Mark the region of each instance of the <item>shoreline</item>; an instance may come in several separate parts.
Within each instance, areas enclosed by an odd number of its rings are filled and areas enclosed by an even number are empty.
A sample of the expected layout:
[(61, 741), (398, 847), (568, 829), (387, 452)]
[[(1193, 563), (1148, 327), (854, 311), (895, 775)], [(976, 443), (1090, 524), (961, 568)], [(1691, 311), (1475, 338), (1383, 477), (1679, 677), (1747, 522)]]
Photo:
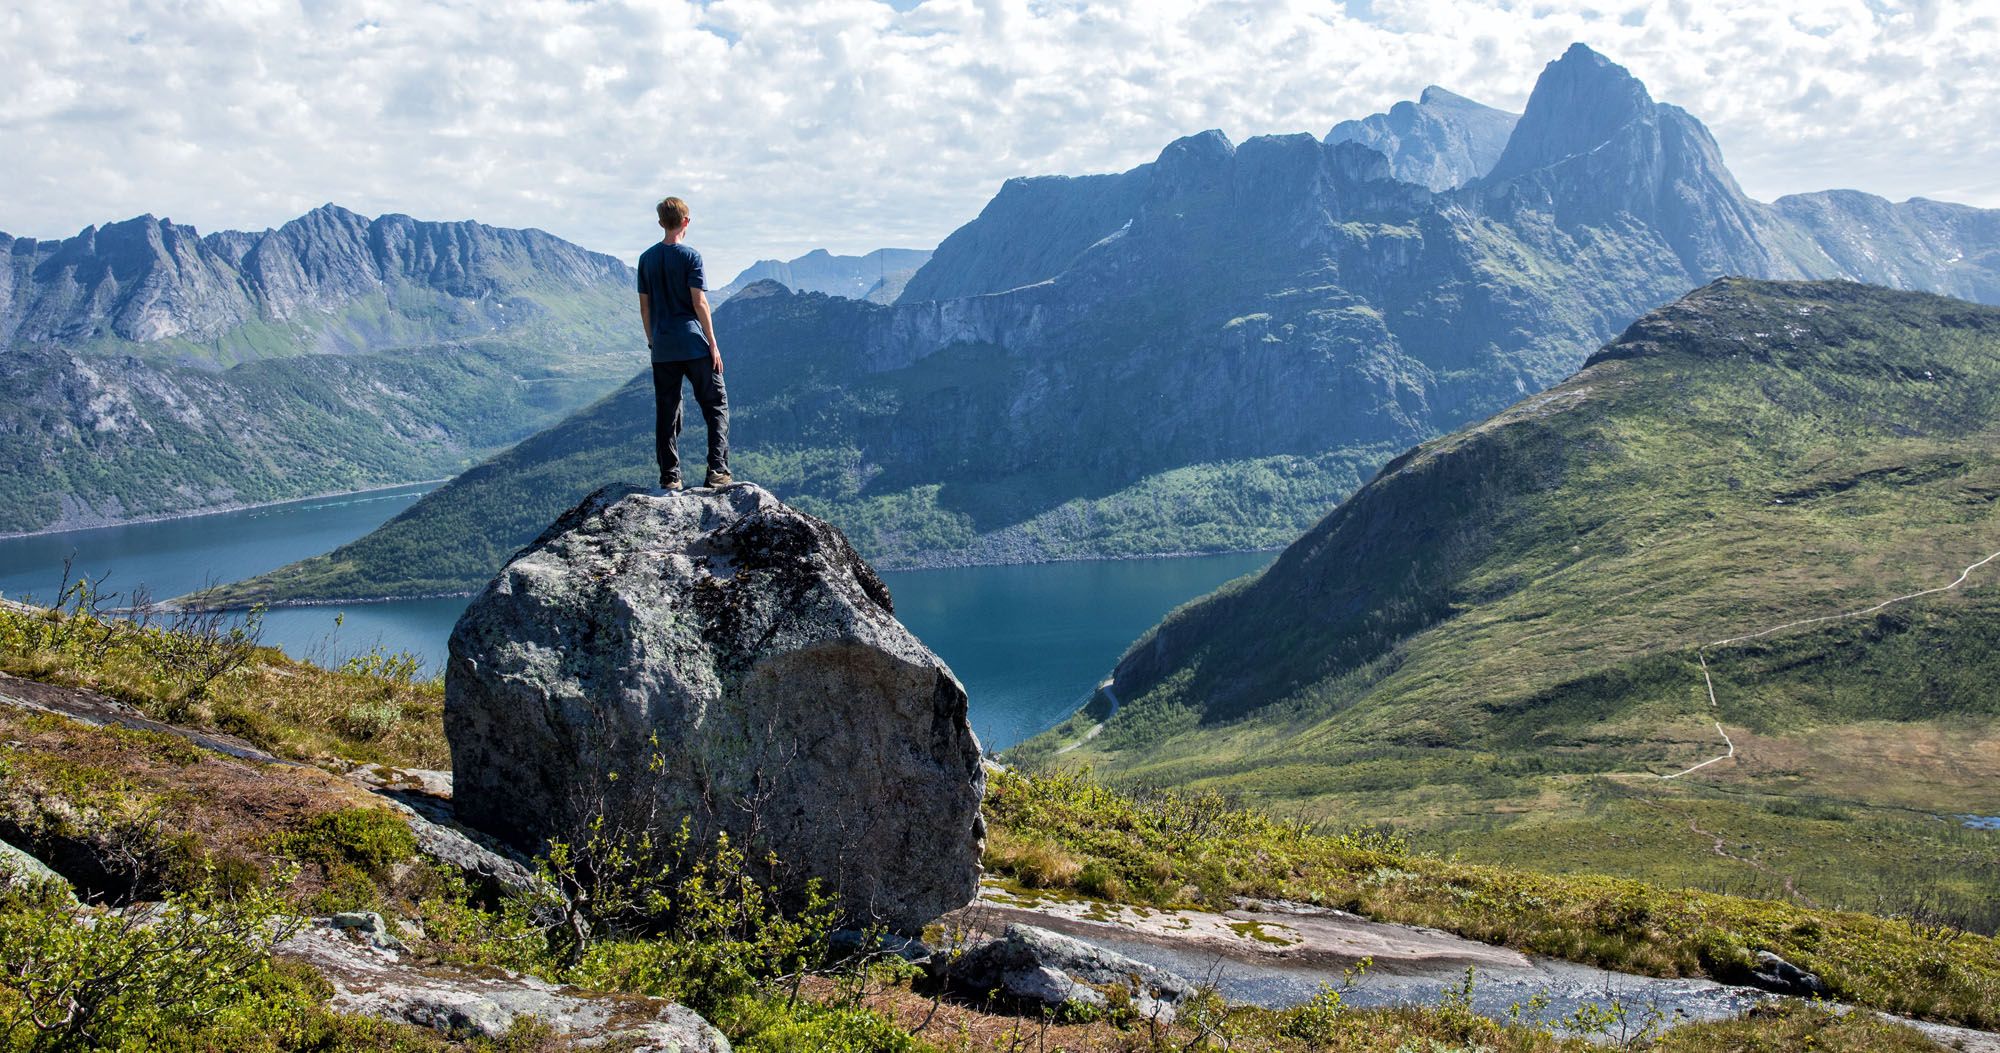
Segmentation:
[[(1113, 555), (1071, 555), (1034, 559), (1001, 559), (948, 563), (882, 564), (870, 563), (878, 572), (899, 573), (941, 571), (982, 567), (1046, 565), (1077, 562), (1196, 558), (1200, 557), (1282, 552), (1285, 546), (1276, 547)], [(260, 601), (267, 609), (348, 606), (475, 596), (482, 586), (450, 591), (359, 598), (303, 599), (278, 599)], [(222, 610), (246, 610), (257, 604), (231, 601), (216, 608)]]
[(120, 519), (91, 524), (79, 524), (32, 531), (0, 533), (0, 541), (48, 536), (198, 518), (217, 515), (374, 494), (416, 486), (436, 486), (450, 481), (451, 476), (436, 479), (419, 480), (347, 491), (338, 491), (281, 500), (228, 505), (194, 511), (161, 514), (128, 519)]

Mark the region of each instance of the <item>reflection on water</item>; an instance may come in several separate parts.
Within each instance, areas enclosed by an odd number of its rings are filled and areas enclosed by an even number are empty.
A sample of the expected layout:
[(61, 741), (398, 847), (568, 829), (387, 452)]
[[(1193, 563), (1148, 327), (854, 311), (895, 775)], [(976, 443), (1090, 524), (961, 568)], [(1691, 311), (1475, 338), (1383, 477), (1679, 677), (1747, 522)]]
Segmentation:
[[(948, 663), (968, 688), (974, 725), (987, 749), (1000, 750), (1058, 721), (1085, 698), (1130, 642), (1173, 607), (1267, 563), (1270, 554), (1231, 554), (1193, 558), (1082, 562), (884, 573), (899, 617)], [(0, 596), (51, 599), (59, 587), (64, 558), (75, 556), (75, 570), (124, 595), (142, 586), (159, 598), (181, 595), (210, 583), (238, 580), (330, 549), (360, 536), (415, 502), (428, 484), (193, 518), (0, 540)], [(448, 633), (467, 602), (463, 597), (270, 610), (265, 619), (264, 640), (297, 657), (330, 665), (373, 649), (410, 652), (424, 660), (427, 676), (441, 672)]]

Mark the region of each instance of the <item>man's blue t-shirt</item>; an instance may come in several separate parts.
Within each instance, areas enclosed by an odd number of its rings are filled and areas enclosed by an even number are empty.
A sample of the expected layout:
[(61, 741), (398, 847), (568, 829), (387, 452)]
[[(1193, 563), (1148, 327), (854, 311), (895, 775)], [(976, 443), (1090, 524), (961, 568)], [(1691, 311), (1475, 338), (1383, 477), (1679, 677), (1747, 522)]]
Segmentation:
[(709, 355), (708, 343), (693, 309), (691, 288), (706, 288), (702, 261), (698, 252), (685, 244), (660, 242), (642, 253), (637, 268), (637, 291), (650, 297), (653, 331), (650, 337), (652, 362), (684, 361), (704, 358)]

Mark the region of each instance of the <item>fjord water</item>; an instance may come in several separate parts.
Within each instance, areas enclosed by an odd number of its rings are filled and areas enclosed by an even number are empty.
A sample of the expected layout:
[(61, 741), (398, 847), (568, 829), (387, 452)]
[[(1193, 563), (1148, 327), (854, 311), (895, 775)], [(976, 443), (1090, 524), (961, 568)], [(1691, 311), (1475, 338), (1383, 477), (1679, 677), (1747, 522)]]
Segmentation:
[[(1087, 696), (1129, 643), (1175, 606), (1269, 562), (1269, 552), (1209, 556), (885, 572), (900, 618), (951, 666), (968, 688), (974, 728), (989, 751), (1005, 748), (1057, 722)], [(0, 596), (51, 601), (60, 586), (64, 559), (74, 556), (74, 570), (125, 596), (142, 586), (161, 599), (266, 571), (357, 538), (403, 510), (431, 488), (427, 484), (187, 518), (0, 540)], [(441, 670), (449, 631), (468, 601), (463, 596), (378, 603), (285, 608), (267, 614), (263, 639), (292, 655), (330, 665), (367, 650), (408, 651), (423, 658), (427, 675)]]

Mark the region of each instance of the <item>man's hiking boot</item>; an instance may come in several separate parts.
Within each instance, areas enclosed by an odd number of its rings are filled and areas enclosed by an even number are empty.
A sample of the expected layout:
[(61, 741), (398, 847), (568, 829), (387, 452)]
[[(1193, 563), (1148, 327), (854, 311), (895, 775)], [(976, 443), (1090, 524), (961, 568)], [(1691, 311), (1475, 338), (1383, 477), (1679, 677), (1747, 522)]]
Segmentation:
[(710, 488), (727, 487), (733, 483), (733, 477), (728, 471), (711, 471), (706, 476), (705, 485)]
[(659, 489), (670, 492), (679, 491), (682, 487), (682, 483), (680, 479), (677, 478), (673, 479), (660, 481)]

